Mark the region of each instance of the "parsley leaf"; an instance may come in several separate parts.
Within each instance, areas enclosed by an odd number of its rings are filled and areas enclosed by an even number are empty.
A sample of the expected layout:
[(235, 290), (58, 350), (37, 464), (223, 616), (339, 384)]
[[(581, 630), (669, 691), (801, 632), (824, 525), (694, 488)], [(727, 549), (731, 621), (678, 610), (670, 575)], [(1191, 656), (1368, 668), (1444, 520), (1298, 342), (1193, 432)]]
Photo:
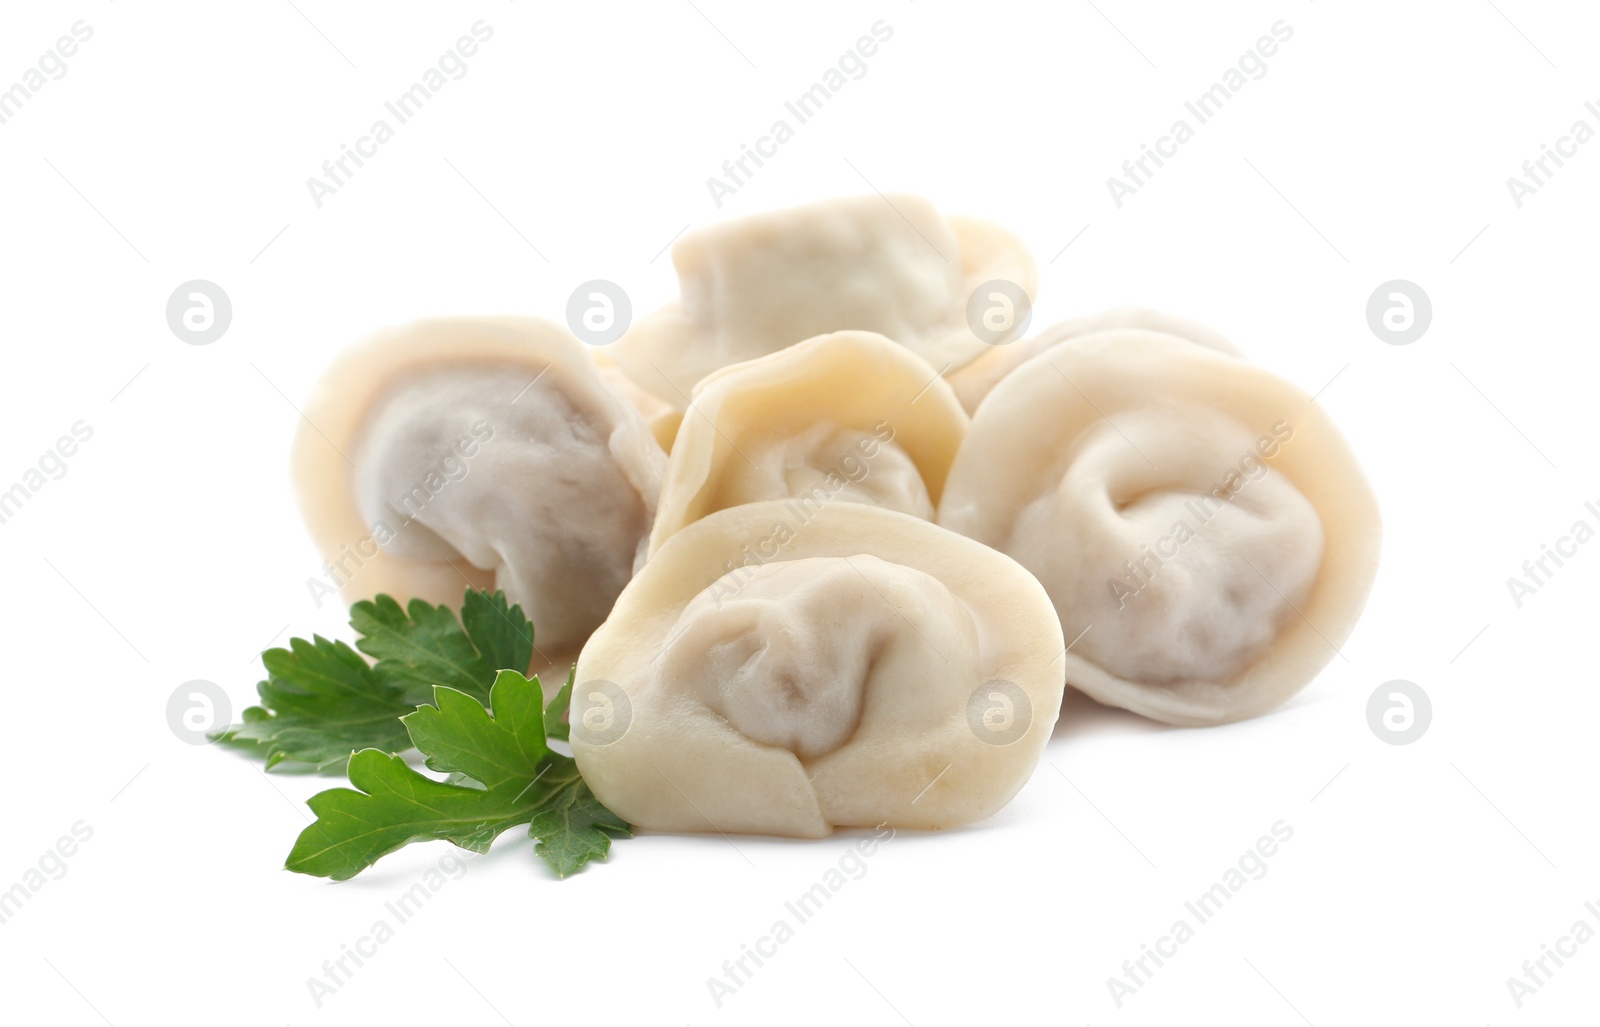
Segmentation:
[(387, 681), (349, 645), (315, 636), (312, 641), (292, 638), (289, 649), (269, 649), (262, 658), (269, 677), (257, 686), (262, 705), (244, 710), (242, 722), (217, 735), (221, 741), (262, 754), (269, 769), (285, 761), (312, 765), (320, 769), (337, 769), (348, 759), (353, 748), (368, 746), (389, 749), (407, 748), (407, 735), (399, 718), (417, 705), (405, 689)]
[(569, 739), (570, 726), (567, 719), (574, 682), (576, 666), (574, 663), (569, 670), (569, 674), (566, 681), (545, 709), (546, 728), (548, 737), (565, 741)]
[(508, 603), (504, 594), (470, 589), (465, 594), (459, 623), (451, 608), (414, 600), (405, 608), (386, 594), (351, 608), (351, 626), (360, 634), (355, 647), (314, 636), (312, 640), (292, 639), (288, 649), (272, 649), (262, 655), (268, 678), (257, 686), (261, 704), (243, 711), (242, 722), (215, 735), (220, 741), (264, 758), (269, 769), (285, 763), (307, 765), (322, 771), (341, 771), (354, 750), (371, 748), (394, 753), (410, 748), (410, 738), (399, 718), (433, 699), (433, 685), (442, 684), (483, 703), (500, 668), (526, 670), (532, 660), (534, 631), (519, 606)]
[(463, 602), (460, 623), (449, 606), (435, 606), (414, 598), (405, 609), (388, 594), (352, 605), (351, 626), (363, 636), (356, 646), (377, 660), (377, 671), (387, 680), (425, 690), (436, 685), (445, 685), (486, 701), (496, 672), (502, 669), (526, 670), (532, 661), (534, 632), (519, 606), (509, 605), (504, 594), (468, 589)]
[(312, 797), (308, 803), (318, 819), (300, 834), (285, 864), (292, 871), (345, 881), (412, 841), (443, 839), (478, 853), (487, 851), (494, 838), (507, 829), (527, 823), (538, 842), (535, 852), (563, 877), (608, 854), (611, 838), (631, 836), (631, 827), (600, 804), (583, 781), (572, 758), (551, 750), (547, 744), (542, 691), (538, 680), (507, 669), (498, 674), (491, 689), (489, 711), (467, 693), (436, 685), (434, 706), (422, 706), (402, 719), (412, 742), (423, 753), (430, 768), (453, 775), (447, 782), (425, 777), (398, 756), (371, 749), (356, 753), (349, 761), (350, 788), (333, 788)]
[(631, 826), (602, 805), (580, 782), (580, 788), (567, 792), (568, 800), (564, 805), (553, 805), (537, 813), (530, 823), (530, 833), (539, 840), (535, 851), (561, 878), (578, 871), (592, 859), (605, 860), (612, 836), (632, 837)]

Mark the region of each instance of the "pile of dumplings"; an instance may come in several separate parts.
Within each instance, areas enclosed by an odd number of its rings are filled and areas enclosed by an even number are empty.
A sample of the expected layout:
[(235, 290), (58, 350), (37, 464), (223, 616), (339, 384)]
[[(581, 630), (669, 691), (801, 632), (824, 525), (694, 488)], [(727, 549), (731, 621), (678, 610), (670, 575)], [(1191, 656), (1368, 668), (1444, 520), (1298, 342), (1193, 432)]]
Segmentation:
[(945, 215), (918, 197), (872, 195), (728, 221), (684, 236), (672, 249), (682, 296), (603, 347), (588, 347), (557, 323), (510, 317), (429, 320), (377, 333), (339, 357), (310, 400), (292, 460), (304, 517), (349, 602), (382, 593), (457, 606), (466, 587), (503, 590), (535, 622), (540, 656), (552, 666), (576, 659), (572, 749), (589, 787), (615, 813), (646, 829), (820, 837), (839, 827), (947, 828), (986, 818), (1010, 801), (1037, 766), (1068, 687), (1170, 725), (1215, 725), (1270, 711), (1313, 680), (1352, 631), (1376, 574), (1381, 529), (1375, 499), (1346, 442), (1312, 397), (1247, 361), (1228, 340), (1199, 325), (1134, 307), (1066, 322), (1024, 338), (969, 321), (969, 301), (997, 282), (1033, 297), (1037, 268), (1018, 238), (996, 225)]

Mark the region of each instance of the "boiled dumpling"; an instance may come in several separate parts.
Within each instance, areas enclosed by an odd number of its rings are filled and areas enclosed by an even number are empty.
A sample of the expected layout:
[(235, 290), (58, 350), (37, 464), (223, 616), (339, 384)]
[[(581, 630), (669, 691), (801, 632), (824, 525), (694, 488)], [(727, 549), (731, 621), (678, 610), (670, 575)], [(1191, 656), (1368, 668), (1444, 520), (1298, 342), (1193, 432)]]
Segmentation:
[(1003, 278), (1033, 296), (1038, 276), (1031, 255), (1011, 233), (986, 222), (940, 215), (930, 203), (917, 197), (872, 195), (831, 201), (734, 220), (687, 234), (672, 247), (682, 298), (639, 321), (610, 348), (620, 368), (639, 385), (680, 410), (688, 406), (696, 383), (718, 368), (766, 354), (820, 334), (849, 329), (876, 331), (913, 350), (940, 371), (964, 365), (987, 347), (968, 326), (966, 308), (970, 293), (984, 282)]
[(667, 470), (651, 541), (652, 552), (680, 528), (718, 509), (766, 499), (790, 499), (798, 509), (814, 509), (835, 500), (866, 503), (932, 520), (948, 470), (967, 427), (967, 419), (949, 386), (925, 361), (883, 336), (862, 331), (844, 331), (814, 338), (777, 352), (719, 370), (701, 382), (679, 432)]
[(378, 333), (344, 353), (326, 373), (306, 408), (293, 453), (303, 515), (345, 599), (352, 601), (380, 593), (457, 605), (467, 586), (502, 589), (537, 625), (541, 649), (574, 651), (605, 616), (644, 553), (666, 457), (639, 413), (606, 385), (582, 345), (562, 328), (537, 320), (460, 318), (423, 321)]
[(1348, 446), (1324, 412), (1303, 392), (1249, 363), (1170, 335), (1126, 328), (1083, 336), (1042, 352), (1002, 380), (979, 408), (947, 482), (939, 523), (1010, 554), (1036, 575), (1050, 594), (1071, 645), (1066, 661), (1066, 681), (1098, 700), (1174, 724), (1212, 724), (1270, 710), (1311, 681), (1352, 631), (1373, 581), (1380, 547), (1380, 517), (1371, 491)]
[(601, 802), (629, 822), (656, 830), (742, 832), (817, 838), (843, 826), (951, 827), (985, 818), (1008, 803), (1033, 771), (1060, 710), (1062, 632), (1041, 586), (1010, 558), (926, 521), (861, 504), (832, 504), (803, 519), (782, 502), (769, 501), (721, 510), (679, 531), (640, 571), (579, 657), (572, 703), (572, 747), (583, 776)]
[(1137, 306), (1129, 305), (1061, 322), (1026, 339), (996, 345), (965, 365), (946, 374), (965, 410), (971, 413), (1000, 380), (1024, 362), (1063, 341), (1090, 333), (1120, 328), (1147, 329), (1177, 336), (1216, 351), (1236, 356), (1244, 355), (1233, 343), (1212, 329), (1188, 319)]
[(590, 347), (590, 351), (603, 380), (642, 415), (662, 449), (670, 453), (683, 412), (643, 389), (623, 373), (609, 353), (604, 348)]

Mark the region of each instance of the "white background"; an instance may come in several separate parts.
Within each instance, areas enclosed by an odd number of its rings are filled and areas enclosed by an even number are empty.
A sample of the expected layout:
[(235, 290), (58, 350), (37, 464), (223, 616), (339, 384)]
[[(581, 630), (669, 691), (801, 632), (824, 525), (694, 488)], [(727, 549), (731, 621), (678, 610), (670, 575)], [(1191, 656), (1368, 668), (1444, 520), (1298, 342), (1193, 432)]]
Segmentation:
[[(80, 819), (94, 836), (0, 931), (0, 1017), (11, 1023), (642, 1023), (1573, 1024), (1600, 999), (1600, 941), (1590, 942), (1518, 1010), (1505, 984), (1597, 901), (1595, 614), (1600, 545), (1590, 544), (1518, 610), (1505, 582), (1600, 499), (1593, 430), (1598, 140), (1517, 208), (1504, 182), (1600, 100), (1597, 11), (1555, 2), (1134, 4), (734, 3), (355, 5), (316, 0), (155, 4), (81, 2), (6, 6), (0, 36), (0, 86), (14, 81), (80, 18), (95, 35), (1, 130), (0, 488), (19, 479), (76, 420), (95, 436), (0, 532), (3, 567), (5, 790), (0, 889), (10, 886)], [(873, 188), (922, 192), (944, 209), (1005, 223), (1032, 247), (1042, 271), (1036, 325), (1135, 301), (1207, 322), (1326, 405), (1362, 457), (1385, 513), (1384, 563), (1362, 624), (1318, 681), (1277, 713), (1230, 728), (1174, 731), (1072, 699), (1040, 770), (1011, 808), (970, 830), (895, 839), (720, 1010), (706, 987), (853, 843), (650, 836), (616, 845), (611, 862), (557, 883), (514, 832), (445, 889), (319, 1010), (306, 987), (449, 847), (416, 846), (339, 886), (279, 869), (321, 779), (264, 775), (242, 757), (177, 741), (164, 719), (168, 695), (190, 678), (223, 684), (239, 709), (253, 698), (258, 650), (291, 634), (345, 633), (342, 610), (307, 595), (320, 561), (301, 529), (286, 477), (296, 409), (335, 350), (373, 328), (427, 314), (517, 312), (559, 318), (572, 287), (594, 277), (621, 282), (642, 314), (675, 293), (667, 243), (685, 226)], [(319, 210), (304, 184), (480, 18), (495, 32), (452, 83)], [(1255, 80), (1119, 210), (1104, 184), (1281, 18), (1295, 31)], [(1105, 985), (1279, 819), (1295, 834), (1254, 881), (1119, 1010)], [(704, 184), (881, 18), (894, 38), (719, 211)], [(234, 302), (233, 326), (215, 345), (186, 346), (164, 320), (168, 294), (195, 277), (219, 282)], [(1433, 299), (1433, 325), (1415, 345), (1387, 346), (1365, 324), (1368, 294), (1395, 277), (1416, 281)], [(1393, 747), (1367, 727), (1367, 696), (1394, 677), (1415, 681), (1432, 697), (1434, 722), (1419, 742)]]

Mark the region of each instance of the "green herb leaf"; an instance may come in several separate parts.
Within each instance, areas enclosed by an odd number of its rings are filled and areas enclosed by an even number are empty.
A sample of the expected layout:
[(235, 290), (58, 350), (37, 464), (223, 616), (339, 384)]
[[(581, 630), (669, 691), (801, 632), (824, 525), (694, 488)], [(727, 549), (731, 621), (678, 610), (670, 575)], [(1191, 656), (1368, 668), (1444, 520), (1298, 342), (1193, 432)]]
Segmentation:
[(514, 781), (524, 782), (538, 775), (549, 751), (545, 741), (542, 700), (536, 675), (531, 681), (514, 671), (501, 671), (492, 690), (492, 719), (479, 702), (456, 690), (440, 686), (435, 687), (436, 706), (421, 706), (402, 719), (414, 745), (425, 754), (429, 769), (469, 777), (491, 790)]
[(565, 793), (571, 798), (565, 805), (549, 807), (535, 815), (530, 823), (530, 834), (539, 840), (535, 850), (560, 877), (576, 872), (592, 860), (605, 860), (613, 837), (632, 837), (631, 826), (602, 805), (580, 780), (578, 788)]
[(569, 739), (570, 728), (567, 718), (575, 677), (575, 663), (569, 670), (568, 678), (556, 695), (546, 707), (544, 718), (548, 737), (565, 741)]
[(509, 604), (503, 594), (470, 589), (465, 594), (460, 622), (450, 608), (413, 600), (406, 609), (388, 595), (353, 605), (351, 625), (360, 635), (356, 647), (377, 661), (372, 665), (348, 645), (316, 637), (310, 642), (293, 638), (288, 649), (274, 649), (262, 654), (269, 678), (258, 686), (262, 705), (245, 709), (240, 723), (216, 735), (218, 740), (265, 759), (269, 768), (288, 763), (328, 771), (342, 770), (353, 751), (370, 748), (395, 753), (410, 748), (410, 736), (399, 718), (433, 699), (433, 686), (439, 683), (471, 697), (478, 703), (486, 702), (497, 671), (506, 668), (525, 671), (532, 659), (534, 630), (519, 606)]
[(519, 606), (509, 605), (503, 593), (468, 590), (463, 601), (461, 623), (448, 606), (435, 606), (414, 598), (404, 610), (394, 598), (384, 595), (352, 605), (351, 626), (363, 636), (356, 646), (377, 660), (377, 670), (386, 680), (428, 688), (436, 684), (454, 688), (486, 702), (495, 673), (502, 669), (526, 671), (532, 660), (534, 631)]
[(285, 864), (290, 870), (344, 881), (412, 841), (442, 839), (476, 852), (485, 852), (495, 837), (510, 827), (526, 824), (540, 842), (535, 851), (562, 877), (609, 853), (610, 837), (631, 835), (631, 828), (597, 801), (582, 780), (573, 759), (550, 750), (545, 736), (543, 698), (538, 679), (507, 670), (498, 674), (490, 692), (491, 712), (465, 693), (441, 686), (435, 688), (435, 706), (424, 706), (403, 718), (411, 739), (433, 769), (451, 773), (451, 780), (437, 782), (409, 766), (400, 757), (369, 749), (355, 754), (349, 762), (351, 788), (332, 788), (308, 800), (318, 819), (301, 833)]
[(289, 649), (271, 649), (262, 656), (269, 677), (258, 685), (262, 706), (245, 709), (242, 722), (217, 735), (219, 740), (263, 755), (269, 768), (288, 761), (324, 768), (341, 767), (355, 748), (370, 747), (392, 750), (406, 748), (409, 740), (399, 718), (416, 705), (405, 689), (385, 680), (359, 653), (344, 643), (314, 636), (313, 640), (292, 639)]

